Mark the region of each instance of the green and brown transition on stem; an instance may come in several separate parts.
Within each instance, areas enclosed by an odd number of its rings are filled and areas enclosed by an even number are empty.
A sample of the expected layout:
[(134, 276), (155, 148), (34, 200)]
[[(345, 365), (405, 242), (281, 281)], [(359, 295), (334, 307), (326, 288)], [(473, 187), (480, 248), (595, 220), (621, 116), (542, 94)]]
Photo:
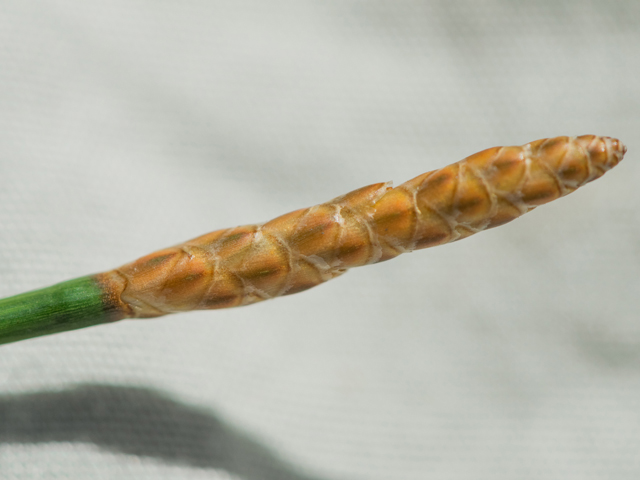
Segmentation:
[(111, 274), (97, 274), (97, 275), (81, 277), (38, 290), (33, 291), (0, 300), (0, 344), (14, 342), (20, 340), (111, 322), (126, 318), (127, 306), (120, 300), (118, 292), (122, 292), (122, 286), (113, 282)]

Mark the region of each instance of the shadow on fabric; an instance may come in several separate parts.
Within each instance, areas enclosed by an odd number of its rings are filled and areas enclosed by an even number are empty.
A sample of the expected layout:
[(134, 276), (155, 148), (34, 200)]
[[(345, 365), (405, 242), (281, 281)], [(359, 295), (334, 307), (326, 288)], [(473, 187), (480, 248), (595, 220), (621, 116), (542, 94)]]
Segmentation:
[(226, 471), (247, 480), (327, 480), (301, 473), (300, 469), (282, 459), (273, 451), (246, 433), (230, 425), (211, 412), (181, 403), (152, 389), (96, 384), (84, 384), (56, 392), (41, 392), (0, 396), (0, 443), (84, 442), (115, 452), (160, 459), (165, 462), (203, 468), (214, 468)]

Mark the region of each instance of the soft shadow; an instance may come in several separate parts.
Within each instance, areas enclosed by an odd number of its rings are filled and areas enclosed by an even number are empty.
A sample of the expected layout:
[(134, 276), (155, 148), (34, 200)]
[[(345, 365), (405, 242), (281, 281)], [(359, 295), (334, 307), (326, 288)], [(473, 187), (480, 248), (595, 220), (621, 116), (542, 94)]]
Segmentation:
[(324, 480), (319, 477), (306, 474), (245, 432), (234, 427), (212, 412), (183, 404), (166, 395), (150, 389), (96, 384), (86, 384), (56, 392), (41, 392), (0, 396), (0, 443), (77, 442), (91, 443), (101, 448), (132, 455), (151, 457), (170, 463), (196, 467), (221, 469), (247, 480)]

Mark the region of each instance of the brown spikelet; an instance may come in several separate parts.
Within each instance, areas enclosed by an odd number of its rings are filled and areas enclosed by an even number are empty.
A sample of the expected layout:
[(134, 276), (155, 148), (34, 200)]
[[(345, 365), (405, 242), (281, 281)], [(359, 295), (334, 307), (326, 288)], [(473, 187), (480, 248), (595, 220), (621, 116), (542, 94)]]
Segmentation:
[(246, 226), (212, 232), (177, 246), (148, 255), (113, 272), (123, 279), (121, 297), (132, 317), (153, 317), (172, 312), (240, 306), (279, 296), (300, 292), (336, 277), (350, 268), (390, 259), (402, 253), (459, 240), (480, 231), (507, 223), (538, 206), (556, 199), (601, 176), (620, 161), (627, 149), (616, 139), (586, 135), (578, 137), (559, 137), (539, 140), (519, 147), (498, 147), (485, 150), (444, 168), (421, 175), (395, 188), (383, 183), (361, 188), (323, 204), (289, 213), (261, 225)]

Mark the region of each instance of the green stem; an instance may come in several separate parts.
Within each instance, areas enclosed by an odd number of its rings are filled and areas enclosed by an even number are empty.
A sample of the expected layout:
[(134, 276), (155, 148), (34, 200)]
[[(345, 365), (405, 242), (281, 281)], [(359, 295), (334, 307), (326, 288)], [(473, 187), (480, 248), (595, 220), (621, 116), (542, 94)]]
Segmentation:
[(117, 320), (121, 318), (115, 307), (110, 304), (109, 299), (101, 284), (95, 276), (87, 276), (57, 284), (53, 286), (25, 293), (0, 300), (0, 344), (8, 343), (44, 335), (82, 328)]

